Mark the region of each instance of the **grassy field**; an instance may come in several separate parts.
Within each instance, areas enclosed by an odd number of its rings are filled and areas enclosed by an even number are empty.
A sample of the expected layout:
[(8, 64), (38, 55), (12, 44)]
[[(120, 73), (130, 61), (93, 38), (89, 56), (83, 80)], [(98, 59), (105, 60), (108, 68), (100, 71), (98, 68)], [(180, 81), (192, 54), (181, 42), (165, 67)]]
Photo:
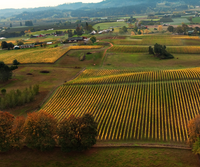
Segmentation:
[(56, 149), (50, 152), (43, 152), (33, 151), (28, 149), (24, 149), (21, 151), (13, 151), (6, 153), (1, 153), (0, 160), (0, 167), (11, 167), (13, 166), (18, 167), (26, 166), (33, 167), (66, 167), (70, 167), (74, 166), (79, 167), (85, 166), (92, 167), (117, 167), (122, 166), (131, 167), (135, 166), (140, 167), (177, 167), (199, 167), (199, 161), (197, 156), (192, 155), (190, 150), (163, 149), (152, 148), (92, 148), (92, 149), (84, 152), (76, 153), (77, 152), (69, 153), (61, 153), (60, 149)]
[(173, 25), (182, 25), (182, 23), (189, 24), (190, 22), (188, 19), (183, 17), (184, 18), (180, 17), (182, 18), (175, 18), (171, 19), (173, 20), (173, 22), (169, 22), (168, 24)]
[[(103, 49), (97, 49), (83, 50), (75, 51), (77, 50), (72, 50), (67, 53), (68, 56), (65, 56), (61, 58), (61, 59), (56, 62), (55, 66), (76, 67), (74, 66), (81, 67), (89, 67), (87, 68), (94, 67), (99, 67), (101, 63), (103, 54), (105, 48), (101, 48)], [(86, 59), (84, 61), (80, 61), (80, 54), (83, 53), (86, 55)], [(87, 54), (87, 53), (91, 53), (92, 54)]]
[(191, 20), (195, 23), (200, 23), (200, 18), (198, 17), (196, 17)]
[(97, 28), (99, 25), (101, 30), (107, 29), (111, 27), (116, 28), (116, 27), (120, 27), (127, 26), (127, 23), (125, 22), (109, 22), (105, 23), (102, 23), (96, 24), (92, 27), (97, 30), (99, 28)]
[[(41, 85), (40, 86), (40, 92), (38, 96), (37, 94), (35, 101), (34, 101), (23, 106), (18, 107), (10, 109), (5, 110), (8, 111), (16, 116), (18, 115), (22, 115), (26, 116), (27, 115), (27, 111), (32, 111), (36, 109), (50, 91), (57, 86), (62, 84), (66, 81), (70, 79), (77, 73), (82, 69), (54, 67), (43, 65), (40, 66), (36, 65), (30, 65), (28, 66), (21, 66), (17, 69), (13, 71), (13, 75), (12, 79), (5, 83), (0, 84), (0, 89), (1, 89), (5, 88), (9, 93), (9, 91), (14, 89), (14, 90), (18, 89), (22, 90), (28, 87), (37, 84)], [(40, 73), (40, 71), (46, 70), (50, 72), (51, 73), (43, 74), (45, 73)], [(26, 74), (30, 73), (33, 75), (28, 75)]]
[(104, 65), (105, 64), (104, 68), (108, 68), (110, 69), (115, 68), (125, 69), (123, 68), (142, 69), (158, 69), (156, 70), (163, 69), (175, 69), (180, 68), (199, 67), (200, 65), (200, 55), (198, 54), (173, 54), (175, 57), (175, 59), (161, 60), (150, 55), (146, 53), (124, 53), (108, 52), (107, 55)]

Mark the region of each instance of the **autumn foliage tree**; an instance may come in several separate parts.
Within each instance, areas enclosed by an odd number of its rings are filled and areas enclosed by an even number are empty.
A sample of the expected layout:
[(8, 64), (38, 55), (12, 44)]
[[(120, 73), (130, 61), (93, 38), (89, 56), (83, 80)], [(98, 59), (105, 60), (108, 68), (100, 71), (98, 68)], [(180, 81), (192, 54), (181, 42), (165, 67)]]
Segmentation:
[(24, 129), (25, 118), (23, 116), (19, 116), (15, 118), (12, 129), (12, 147), (16, 149), (21, 149), (24, 145), (25, 136)]
[(0, 151), (3, 152), (10, 150), (12, 143), (12, 136), (11, 134), (14, 120), (14, 116), (7, 112), (4, 112), (0, 111)]
[(44, 111), (39, 111), (41, 112), (37, 112), (29, 113), (27, 118), (25, 122), (24, 129), (26, 139), (25, 141), (28, 147), (33, 149), (37, 149), (43, 151), (53, 149), (56, 143), (55, 140), (57, 126), (57, 122), (55, 118)]
[(200, 138), (200, 115), (198, 115), (198, 116), (191, 120), (190, 121), (188, 125), (188, 134), (189, 138), (188, 139), (188, 143), (190, 146), (197, 141), (197, 138)]
[(62, 151), (68, 152), (69, 151), (80, 151), (85, 150), (89, 148), (96, 143), (97, 129), (97, 124), (94, 120), (93, 116), (89, 114), (84, 114), (82, 117), (78, 118), (73, 115), (68, 118), (65, 119), (60, 122), (59, 122), (58, 126), (57, 131), (59, 138), (58, 142), (61, 147)]

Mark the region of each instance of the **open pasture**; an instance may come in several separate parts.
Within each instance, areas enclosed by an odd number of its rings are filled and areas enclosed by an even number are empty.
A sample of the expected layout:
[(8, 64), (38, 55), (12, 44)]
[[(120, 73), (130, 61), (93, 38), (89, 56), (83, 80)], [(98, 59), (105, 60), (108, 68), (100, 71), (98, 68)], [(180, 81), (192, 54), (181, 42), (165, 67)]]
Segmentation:
[(101, 46), (71, 46), (67, 47), (63, 46), (64, 47), (48, 48), (33, 48), (29, 49), (11, 50), (1, 50), (0, 53), (0, 61), (4, 61), (4, 63), (8, 64), (12, 64), (13, 60), (16, 59), (22, 64), (27, 63), (53, 63), (67, 52), (71, 50), (92, 49), (97, 49), (103, 47)]
[(101, 30), (108, 29), (111, 27), (116, 28), (116, 27), (120, 27), (127, 26), (127, 23), (125, 22), (107, 22), (105, 23), (99, 23), (94, 25), (93, 28), (97, 30), (98, 29), (98, 25), (99, 26)]
[(114, 71), (113, 75), (107, 75), (113, 73), (106, 70), (104, 76), (98, 75), (95, 77), (89, 77), (98, 74), (104, 73), (104, 70), (99, 72), (96, 70), (85, 71), (74, 80), (61, 86), (54, 95), (42, 108), (42, 109), (55, 116), (59, 121), (73, 114), (77, 116), (80, 116), (87, 112), (92, 113), (99, 124), (98, 125), (99, 134), (98, 139), (103, 140), (130, 140), (134, 139), (162, 141), (179, 142), (184, 142), (188, 139), (187, 128), (188, 121), (198, 115), (200, 106), (199, 99), (200, 98), (199, 91), (200, 87), (199, 76), (200, 72), (198, 67), (196, 69), (160, 71), (158, 72), (151, 71), (145, 72), (130, 72), (123, 71), (123, 73)]
[(169, 22), (168, 24), (173, 25), (182, 25), (182, 23), (189, 24), (190, 22), (187, 18), (183, 17), (179, 17), (181, 18), (175, 18), (171, 19), (173, 20), (173, 22)]
[[(61, 57), (57, 62), (56, 60), (55, 66), (71, 67), (75, 67), (75, 66), (79, 67), (83, 67), (83, 68), (87, 66), (88, 67), (99, 67), (101, 63), (103, 54), (105, 49), (106, 48), (102, 48), (98, 49), (94, 49), (76, 50), (71, 50), (68, 52), (67, 52), (66, 56)], [(83, 52), (85, 55), (86, 56), (84, 61), (80, 61), (80, 56)], [(87, 54), (88, 53), (90, 54)]]
[(188, 68), (193, 67), (199, 67), (200, 65), (200, 55), (198, 54), (173, 54), (175, 58), (175, 59), (160, 60), (160, 59), (148, 54), (147, 52), (145, 53), (136, 53), (132, 52), (128, 53), (121, 52), (108, 52), (104, 63), (104, 68), (111, 69), (126, 69), (145, 70), (149, 70), (172, 69)]
[[(170, 53), (179, 54), (199, 54), (200, 52), (200, 47), (198, 46), (169, 46), (165, 49)], [(148, 52), (148, 46), (133, 46), (123, 45), (125, 46), (121, 45), (115, 45), (109, 50), (112, 52), (130, 53), (147, 52)]]

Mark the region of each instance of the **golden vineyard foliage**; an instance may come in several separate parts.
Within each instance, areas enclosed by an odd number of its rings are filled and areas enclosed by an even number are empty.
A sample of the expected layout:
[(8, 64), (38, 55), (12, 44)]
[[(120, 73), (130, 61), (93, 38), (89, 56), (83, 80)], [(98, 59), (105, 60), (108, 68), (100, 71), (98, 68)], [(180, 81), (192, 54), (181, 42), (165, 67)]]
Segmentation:
[(16, 59), (22, 64), (27, 63), (53, 63), (62, 56), (66, 53), (71, 50), (75, 50), (90, 49), (97, 49), (103, 47), (101, 46), (71, 46), (67, 48), (62, 47), (50, 48), (38, 48), (28, 49), (12, 50), (6, 52), (0, 53), (0, 61), (2, 61), (6, 64), (12, 64), (13, 60)]
[[(69, 84), (92, 84), (111, 83), (124, 83), (133, 82), (160, 81), (180, 80), (195, 79), (200, 79), (200, 68), (188, 68), (190, 69), (177, 70), (153, 71), (155, 72), (149, 71), (144, 71), (140, 72), (140, 71), (137, 72), (129, 70), (124, 70), (120, 73), (121, 70), (86, 70), (82, 73), (75, 79), (69, 82)], [(95, 76), (91, 74), (95, 72), (93, 71), (97, 71)], [(107, 72), (110, 71), (110, 73)], [(193, 75), (188, 75), (191, 74)]]
[(200, 88), (199, 76), (200, 70), (194, 68), (194, 69), (161, 71), (157, 72), (152, 71), (138, 72), (134, 71), (106, 70), (87, 70), (78, 76), (75, 80), (65, 84), (58, 89), (50, 100), (41, 109), (55, 116), (60, 121), (68, 117), (72, 114), (79, 117), (88, 112), (95, 116), (95, 121), (99, 123), (98, 126), (99, 135), (98, 139), (105, 140), (138, 139), (143, 139), (163, 141), (170, 141), (185, 142), (188, 138), (188, 134), (187, 125), (189, 121), (199, 114), (199, 108), (200, 104), (199, 100), (200, 96), (198, 92)]

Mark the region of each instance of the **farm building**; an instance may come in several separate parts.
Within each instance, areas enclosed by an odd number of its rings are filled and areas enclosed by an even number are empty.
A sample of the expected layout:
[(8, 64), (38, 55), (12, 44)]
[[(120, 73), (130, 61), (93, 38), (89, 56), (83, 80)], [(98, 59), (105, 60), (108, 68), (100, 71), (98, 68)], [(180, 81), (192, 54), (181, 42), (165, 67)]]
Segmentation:
[(87, 37), (69, 37), (68, 40), (68, 42), (74, 42), (83, 41), (87, 39)]

